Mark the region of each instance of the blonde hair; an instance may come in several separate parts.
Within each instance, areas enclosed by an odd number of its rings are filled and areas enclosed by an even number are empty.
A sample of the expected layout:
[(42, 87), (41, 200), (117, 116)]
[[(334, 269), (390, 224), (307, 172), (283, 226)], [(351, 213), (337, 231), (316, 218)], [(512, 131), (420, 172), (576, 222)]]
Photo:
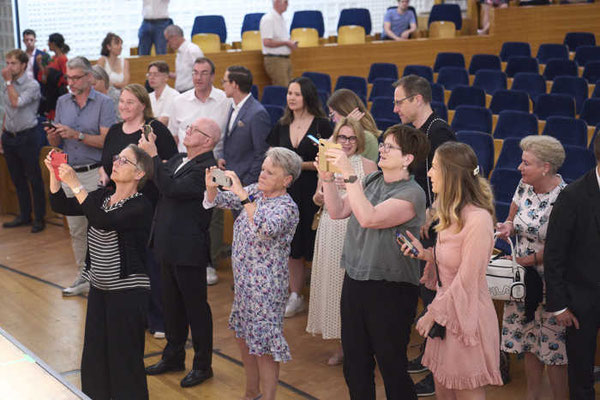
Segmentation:
[(126, 85), (123, 89), (123, 91), (127, 91), (134, 95), (145, 107), (143, 113), (144, 120), (153, 119), (154, 117), (150, 100), (148, 93), (144, 86), (139, 84), (133, 83)]
[(549, 163), (550, 167), (550, 173), (553, 174), (562, 166), (566, 156), (565, 151), (560, 141), (553, 137), (545, 135), (531, 135), (523, 138), (520, 142), (520, 147), (523, 151), (527, 151), (531, 153), (543, 163)]
[(365, 132), (362, 125), (357, 121), (352, 119), (345, 118), (340, 119), (336, 125), (332, 136), (332, 140), (337, 143), (337, 139), (340, 131), (342, 127), (347, 126), (351, 128), (357, 137), (357, 148), (354, 154), (360, 154), (364, 151), (365, 147)]
[(381, 133), (376, 124), (375, 121), (363, 102), (355, 93), (348, 89), (338, 89), (331, 95), (327, 101), (327, 106), (335, 111), (344, 117), (345, 117), (349, 114), (356, 108), (361, 112), (365, 114), (363, 118), (359, 121), (365, 131), (372, 133), (375, 137), (379, 137)]
[(459, 231), (463, 229), (464, 223), (460, 213), (466, 205), (471, 204), (487, 210), (495, 220), (495, 211), (493, 203), (493, 194), (488, 181), (479, 175), (478, 162), (476, 155), (470, 146), (459, 142), (445, 142), (435, 152), (437, 162), (436, 167), (440, 169), (442, 186), (437, 196), (436, 218), (440, 219), (435, 231), (439, 232), (456, 223)]

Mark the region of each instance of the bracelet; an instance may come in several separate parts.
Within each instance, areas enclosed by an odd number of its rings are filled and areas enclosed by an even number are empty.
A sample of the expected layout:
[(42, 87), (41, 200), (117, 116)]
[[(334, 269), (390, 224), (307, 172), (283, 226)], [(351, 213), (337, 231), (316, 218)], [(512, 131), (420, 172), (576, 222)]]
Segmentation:
[(512, 220), (507, 220), (506, 219), (505, 224), (510, 224), (514, 226), (514, 224)]
[(333, 178), (329, 180), (323, 179), (323, 182), (329, 183), (333, 183), (335, 180), (335, 178)]

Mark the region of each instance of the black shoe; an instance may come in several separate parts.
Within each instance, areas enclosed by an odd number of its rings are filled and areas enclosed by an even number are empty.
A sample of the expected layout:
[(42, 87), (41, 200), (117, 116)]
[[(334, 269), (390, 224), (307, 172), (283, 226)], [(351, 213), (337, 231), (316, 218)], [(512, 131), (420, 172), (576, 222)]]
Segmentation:
[(167, 372), (178, 371), (183, 371), (185, 368), (184, 364), (178, 365), (169, 363), (161, 359), (160, 361), (153, 365), (146, 367), (145, 371), (147, 375), (157, 375), (162, 374)]
[(408, 365), (407, 369), (408, 373), (413, 374), (421, 373), (429, 370), (428, 369), (428, 368), (422, 365), (421, 361), (423, 356), (423, 351), (421, 354), (414, 359), (408, 361)]
[(37, 233), (43, 231), (45, 228), (45, 221), (43, 220), (35, 220), (32, 225), (31, 232), (32, 233)]
[(10, 228), (22, 226), (27, 225), (28, 225), (32, 222), (30, 220), (26, 220), (21, 217), (22, 216), (17, 216), (16, 218), (9, 222), (7, 222), (3, 223), (3, 227), (6, 228)]
[(181, 387), (191, 387), (202, 383), (213, 376), (213, 372), (211, 368), (207, 370), (196, 370), (192, 369), (180, 382)]
[(435, 395), (435, 386), (433, 376), (430, 372), (425, 378), (415, 384), (415, 390), (417, 394), (417, 397), (426, 397)]

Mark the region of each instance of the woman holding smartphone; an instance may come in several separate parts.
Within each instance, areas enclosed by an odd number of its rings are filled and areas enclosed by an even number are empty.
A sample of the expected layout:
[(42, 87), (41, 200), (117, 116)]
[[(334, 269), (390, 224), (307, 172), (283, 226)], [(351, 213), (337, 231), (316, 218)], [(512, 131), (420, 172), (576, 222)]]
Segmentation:
[[(425, 337), (429, 334), (422, 362), (433, 373), (436, 397), (440, 399), (485, 399), (485, 385), (503, 385), (499, 369), (499, 337), (497, 316), (489, 293), (485, 274), (494, 244), (494, 211), (492, 191), (487, 180), (480, 176), (477, 158), (470, 146), (457, 142), (446, 142), (436, 150), (428, 175), (432, 184), (432, 191), (437, 195), (435, 215), (439, 222), (435, 229), (438, 233), (437, 242), (433, 247), (425, 249), (412, 232), (406, 233), (418, 253), (412, 253), (409, 245), (402, 246), (405, 255), (427, 261), (422, 281), (431, 290), (437, 289), (437, 294), (425, 313), (418, 321), (416, 327), (419, 333)], [(445, 329), (445, 337), (438, 336)]]

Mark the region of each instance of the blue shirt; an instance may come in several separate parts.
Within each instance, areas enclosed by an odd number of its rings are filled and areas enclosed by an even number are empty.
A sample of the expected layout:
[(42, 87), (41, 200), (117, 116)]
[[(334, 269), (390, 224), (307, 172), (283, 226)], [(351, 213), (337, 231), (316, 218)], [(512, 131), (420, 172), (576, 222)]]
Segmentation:
[[(384, 17), (384, 23), (388, 21), (391, 25), (391, 30), (395, 35), (399, 36), (406, 30), (410, 28), (410, 24), (416, 24), (415, 15), (411, 10), (407, 10), (404, 14), (399, 14), (397, 8), (394, 8), (387, 10), (387, 11)], [(384, 29), (383, 33), (383, 37), (387, 37)]]
[(37, 113), (41, 96), (40, 87), (37, 81), (29, 78), (25, 72), (22, 76), (12, 82), (12, 84), (18, 94), (18, 100), (16, 108), (12, 106), (9, 99), (6, 86), (2, 92), (2, 99), (5, 109), (5, 129), (10, 132), (14, 133), (35, 127), (37, 124)]
[[(108, 128), (116, 122), (116, 118), (113, 100), (109, 97), (96, 91), (92, 88), (84, 106), (80, 108), (72, 94), (68, 93), (58, 98), (56, 109), (56, 114), (55, 121), (85, 134), (96, 135), (100, 135), (100, 128)], [(73, 166), (82, 166), (101, 162), (102, 149), (89, 146), (85, 144), (77, 139), (63, 139), (63, 151), (68, 154), (68, 163)]]

